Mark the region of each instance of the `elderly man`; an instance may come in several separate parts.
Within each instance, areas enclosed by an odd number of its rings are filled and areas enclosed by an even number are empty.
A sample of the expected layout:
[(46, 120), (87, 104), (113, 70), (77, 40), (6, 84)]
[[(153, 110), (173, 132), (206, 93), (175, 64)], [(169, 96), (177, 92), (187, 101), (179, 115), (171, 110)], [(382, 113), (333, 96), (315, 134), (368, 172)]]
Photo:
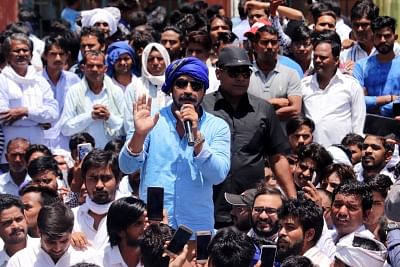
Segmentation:
[[(165, 191), (164, 196), (165, 207), (168, 212), (169, 222), (174, 228), (183, 223), (195, 231), (214, 229), (214, 211), (212, 198), (213, 192), (213, 185), (221, 183), (225, 178), (230, 168), (230, 134), (228, 125), (222, 120), (204, 111), (200, 104), (209, 85), (207, 66), (197, 58), (190, 57), (175, 61), (166, 69), (166, 78), (162, 89), (165, 93), (172, 94), (173, 103), (163, 108), (153, 118), (151, 114), (152, 98), (141, 97), (133, 104), (135, 132), (122, 149), (119, 158), (120, 169), (125, 173), (131, 173), (141, 168), (141, 179), (140, 198), (146, 199), (148, 186), (163, 186)], [(194, 142), (190, 145), (188, 137), (192, 132)], [(192, 126), (185, 130), (184, 124)]]
[(105, 64), (105, 57), (103, 53), (88, 51), (84, 56), (84, 76), (81, 82), (71, 87), (66, 96), (62, 118), (62, 127), (61, 131), (65, 136), (70, 136), (79, 132), (86, 131), (95, 138), (97, 147), (102, 148), (110, 141), (121, 134), (120, 130), (123, 125), (124, 98), (122, 90), (118, 86), (114, 85), (110, 78), (105, 75), (107, 68)]
[[(35, 69), (30, 64), (33, 46), (32, 43), (27, 35), (16, 33), (6, 38), (3, 44), (3, 51), (6, 57), (8, 64), (2, 71), (0, 78), (0, 122), (3, 128), (6, 144), (11, 139), (15, 137), (22, 137), (33, 143), (44, 143), (44, 128), (48, 128), (50, 123), (57, 119), (59, 115), (58, 105), (50, 86), (44, 78), (37, 74)], [(1, 159), (1, 163), (5, 163), (5, 155), (3, 154)]]

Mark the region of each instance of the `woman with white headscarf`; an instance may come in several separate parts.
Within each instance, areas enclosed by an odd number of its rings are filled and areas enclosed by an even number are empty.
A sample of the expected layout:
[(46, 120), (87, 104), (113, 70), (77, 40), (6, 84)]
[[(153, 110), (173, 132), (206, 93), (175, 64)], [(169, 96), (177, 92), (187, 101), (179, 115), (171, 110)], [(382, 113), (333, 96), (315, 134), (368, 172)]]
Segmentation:
[(139, 96), (146, 95), (150, 96), (152, 99), (152, 107), (151, 114), (153, 115), (159, 111), (163, 107), (167, 105), (172, 98), (160, 90), (165, 80), (165, 72), (166, 68), (170, 63), (170, 58), (168, 52), (165, 47), (158, 43), (150, 43), (144, 48), (141, 59), (142, 63), (142, 76), (133, 82), (126, 88), (125, 95), (126, 104), (125, 117), (125, 130), (129, 138), (133, 133), (133, 103), (137, 100)]

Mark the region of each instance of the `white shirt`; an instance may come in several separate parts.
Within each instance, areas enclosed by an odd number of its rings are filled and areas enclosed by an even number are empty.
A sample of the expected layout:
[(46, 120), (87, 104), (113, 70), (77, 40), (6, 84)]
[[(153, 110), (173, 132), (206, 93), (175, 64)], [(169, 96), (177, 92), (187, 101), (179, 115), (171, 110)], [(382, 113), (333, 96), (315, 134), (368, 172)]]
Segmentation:
[[(44, 131), (39, 125), (39, 123), (51, 123), (57, 119), (59, 115), (58, 103), (54, 98), (53, 93), (50, 86), (46, 80), (36, 72), (32, 66), (28, 66), (27, 74), (23, 77), (18, 75), (10, 66), (6, 66), (0, 75), (0, 111), (6, 111), (11, 108), (26, 107), (28, 110), (28, 116), (22, 118), (16, 121), (11, 125), (2, 125), (5, 138), (5, 144), (15, 137), (22, 137), (27, 139), (33, 144), (42, 144), (44, 141)], [(6, 163), (4, 152), (0, 163)]]
[[(9, 172), (5, 173), (0, 175), (0, 193), (7, 194), (11, 194), (17, 196), (19, 196), (19, 186), (15, 184)], [(23, 184), (28, 181), (32, 180), (31, 179), (27, 173), (24, 180), (21, 184)]]
[(331, 261), (318, 247), (315, 246), (311, 248), (304, 253), (303, 256), (308, 258), (309, 259), (313, 262), (313, 264), (317, 265), (320, 267), (330, 267)]
[(335, 75), (334, 75), (325, 89), (321, 90), (318, 83), (316, 74), (303, 78), (301, 82), (303, 99), (303, 106), (305, 115), (313, 120), (315, 124), (314, 141), (326, 147), (335, 144), (339, 144), (344, 136), (349, 133), (354, 133), (362, 135), (366, 112), (366, 108), (363, 90), (357, 80), (350, 76), (342, 74), (338, 69)]
[(118, 194), (122, 196), (132, 196), (132, 192), (133, 190), (130, 184), (129, 183), (129, 179), (128, 174), (121, 179), (121, 180), (118, 186), (117, 193)]
[[(364, 181), (363, 170), (364, 172), (361, 162), (355, 165), (354, 170), (356, 174), (356, 177), (358, 181), (362, 182)], [(380, 174), (387, 175), (391, 180), (394, 184), (396, 182), (396, 178), (392, 172), (388, 172), (390, 171), (386, 168), (388, 167), (386, 166), (378, 173)]]
[[(324, 225), (322, 233), (320, 238), (314, 247), (318, 247), (320, 251), (326, 255), (330, 260), (334, 260), (334, 255), (336, 251), (336, 247), (334, 242), (333, 239), (333, 235), (332, 231), (328, 229), (325, 219), (324, 220)], [(336, 232), (333, 229), (333, 231), (335, 234)]]
[(112, 83), (113, 81), (114, 85), (118, 86), (123, 92), (125, 92), (127, 87), (132, 83), (134, 84), (138, 82), (139, 78), (133, 74), (132, 74), (131, 78), (131, 82), (126, 86), (118, 82), (115, 78), (114, 76), (112, 79)]
[(374, 234), (367, 229), (366, 229), (364, 224), (362, 224), (358, 229), (353, 232), (341, 237), (341, 238), (338, 239), (338, 236), (336, 231), (332, 236), (335, 241), (336, 239), (336, 244), (340, 242), (343, 238), (344, 239), (350, 235), (351, 235), (355, 233), (359, 233), (364, 236), (372, 239), (376, 239), (375, 238)]
[(80, 232), (84, 233), (91, 247), (95, 249), (103, 249), (107, 246), (109, 239), (106, 225), (107, 217), (106, 215), (100, 222), (97, 230), (93, 228), (94, 223), (94, 219), (89, 214), (89, 209), (85, 203), (80, 206), (73, 208), (72, 210), (74, 214), (74, 225), (73, 232)]
[(337, 18), (336, 25), (336, 32), (340, 37), (341, 41), (345, 40), (350, 38), (350, 33), (352, 30), (349, 26), (344, 23), (343, 19), (339, 18)]
[(240, 21), (240, 23), (234, 27), (233, 26), (232, 32), (236, 34), (240, 41), (247, 40), (247, 37), (244, 36), (245, 33), (251, 29), (248, 19), (247, 18), (245, 19)]
[[(103, 266), (112, 267), (128, 267), (128, 266), (125, 262), (121, 254), (118, 246), (117, 245), (112, 247), (109, 244), (105, 249), (104, 257), (103, 262)], [(139, 259), (139, 261), (136, 267), (143, 267)]]
[[(77, 100), (80, 96), (80, 90), (81, 82), (71, 87), (66, 96), (64, 106), (62, 117), (62, 127), (61, 131), (64, 135), (69, 136), (84, 131), (89, 133), (96, 141), (96, 147), (103, 149), (106, 144), (114, 138), (109, 136), (106, 132), (105, 128), (105, 124), (109, 127), (117, 131), (121, 129), (123, 125), (123, 114), (125, 105), (124, 102), (124, 95), (121, 89), (115, 86), (116, 95), (115, 96), (116, 102), (121, 104), (121, 115), (114, 114), (110, 109), (110, 103), (108, 94), (104, 82), (102, 91), (98, 94), (93, 93), (89, 88), (84, 95), (84, 106), (85, 112), (78, 114), (77, 109)], [(106, 121), (98, 119), (94, 120), (92, 117), (92, 112), (94, 104), (102, 104), (107, 106), (110, 113), (110, 118)], [(110, 78), (106, 77), (112, 83)]]
[[(57, 84), (53, 84), (48, 74), (46, 68), (40, 73), (47, 81), (50, 85), (54, 95), (54, 97), (58, 103), (60, 116), (61, 116), (63, 110), (65, 99), (66, 94), (70, 87), (75, 84), (80, 82), (80, 78), (74, 73), (67, 71), (62, 71), (59, 79)], [(52, 125), (50, 129), (44, 131), (45, 145), (52, 150), (60, 148), (69, 151), (69, 137), (65, 136), (61, 134), (61, 122), (60, 117)]]
[(11, 257), (8, 263), (7, 267), (29, 267), (33, 266), (42, 267), (69, 267), (75, 264), (80, 263), (92, 263), (97, 264), (101, 266), (102, 263), (101, 258), (101, 254), (89, 248), (84, 251), (80, 251), (76, 250), (70, 245), (68, 249), (59, 260), (55, 263), (49, 255), (41, 248), (40, 240), (39, 238), (36, 244), (28, 246), (24, 249), (18, 252)]
[(127, 134), (127, 141), (133, 134), (134, 129), (133, 114), (133, 103), (135, 103), (140, 96), (144, 95), (148, 96), (152, 98), (151, 115), (154, 116), (162, 108), (169, 104), (172, 100), (171, 96), (168, 95), (161, 91), (161, 87), (153, 84), (149, 81), (144, 78), (145, 77), (141, 77), (134, 80), (127, 87), (125, 91), (125, 108), (124, 117), (125, 115), (124, 126), (125, 131)]
[[(2, 239), (0, 237), (0, 249), (1, 247), (0, 254), (0, 267), (6, 267), (8, 262), (10, 258), (8, 254), (6, 252), (4, 248), (4, 244)], [(31, 246), (35, 245), (39, 242), (39, 238), (31, 238), (28, 234), (27, 236), (27, 246)]]
[(215, 71), (216, 71), (216, 68), (212, 66), (207, 65), (209, 73), (209, 87), (206, 91), (206, 95), (207, 94), (217, 91), (220, 85), (220, 81), (217, 79)]

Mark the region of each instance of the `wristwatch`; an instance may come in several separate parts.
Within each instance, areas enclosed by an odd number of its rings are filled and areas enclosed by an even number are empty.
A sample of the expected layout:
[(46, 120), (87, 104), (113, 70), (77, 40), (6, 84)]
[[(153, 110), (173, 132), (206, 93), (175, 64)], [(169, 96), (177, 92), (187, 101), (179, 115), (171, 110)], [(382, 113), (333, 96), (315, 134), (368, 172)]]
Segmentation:
[(200, 132), (198, 132), (196, 140), (194, 142), (194, 147), (195, 147), (200, 144), (204, 142), (205, 140), (204, 135)]
[(399, 222), (395, 222), (391, 221), (390, 223), (389, 221), (386, 227), (386, 231), (388, 232), (392, 230), (400, 229), (400, 224)]

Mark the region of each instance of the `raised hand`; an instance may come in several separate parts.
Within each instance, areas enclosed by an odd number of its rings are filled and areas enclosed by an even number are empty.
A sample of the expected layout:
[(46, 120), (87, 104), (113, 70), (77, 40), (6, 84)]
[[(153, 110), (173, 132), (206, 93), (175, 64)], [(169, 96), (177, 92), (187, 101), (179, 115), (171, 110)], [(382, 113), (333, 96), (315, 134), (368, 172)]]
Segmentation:
[(151, 112), (152, 98), (145, 95), (143, 95), (138, 98), (137, 102), (133, 103), (133, 112), (134, 116), (133, 116), (135, 131), (136, 134), (147, 135), (153, 128), (156, 124), (159, 118), (159, 113), (155, 114), (153, 118), (151, 115)]

